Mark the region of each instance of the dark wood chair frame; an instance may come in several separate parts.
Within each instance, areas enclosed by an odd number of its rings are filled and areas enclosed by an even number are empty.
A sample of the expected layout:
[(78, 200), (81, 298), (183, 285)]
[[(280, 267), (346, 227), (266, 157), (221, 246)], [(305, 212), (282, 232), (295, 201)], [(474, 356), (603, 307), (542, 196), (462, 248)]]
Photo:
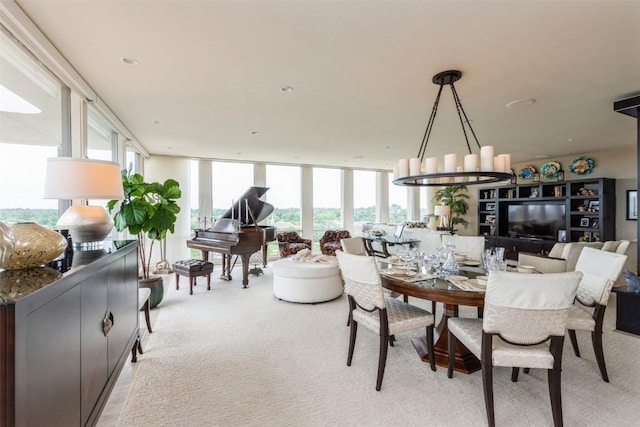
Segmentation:
[[(375, 308), (368, 310), (359, 305), (352, 295), (348, 295), (349, 306), (350, 310), (348, 323), (350, 323), (350, 336), (348, 353), (347, 366), (351, 366), (357, 333), (357, 323), (353, 318), (352, 314), (356, 307), (368, 312), (378, 311), (380, 324), (379, 330), (380, 345), (379, 352), (378, 369), (376, 385), (376, 390), (380, 391), (383, 379), (386, 364), (387, 352), (389, 345), (393, 346), (394, 336), (389, 334), (389, 329), (387, 313), (386, 309)], [(433, 324), (426, 327), (426, 337), (431, 370), (436, 371), (434, 352), (434, 326)]]
[[(561, 379), (562, 353), (564, 340), (564, 336), (550, 336), (539, 342), (525, 345), (512, 342), (507, 340), (500, 336), (505, 342), (513, 345), (524, 346), (536, 345), (550, 340), (550, 345), (549, 350), (554, 358), (553, 368), (547, 370), (548, 376), (548, 383), (554, 426), (559, 427), (563, 426), (563, 421), (561, 395)], [(495, 427), (495, 417), (493, 391), (493, 379), (492, 350), (493, 336), (498, 334), (493, 334), (482, 331), (481, 356), (481, 367), (487, 419), (489, 427)], [(448, 378), (452, 378), (455, 361), (453, 356), (456, 343), (455, 335), (450, 331), (448, 332), (449, 360), (447, 374)], [(513, 366), (511, 380), (517, 383), (519, 368)], [(525, 368), (525, 372), (529, 372), (529, 368)]]
[[(604, 356), (602, 340), (603, 329), (602, 331), (604, 317), (606, 306), (595, 303), (590, 305), (582, 304), (586, 307), (594, 307), (593, 318), (595, 322), (595, 327), (591, 334), (592, 342), (595, 356), (602, 378), (605, 382), (609, 382)], [(576, 335), (576, 331), (569, 329), (568, 333), (574, 352), (577, 357), (581, 357), (580, 351), (578, 345)]]
[[(141, 336), (139, 328), (138, 331), (138, 335), (135, 341), (131, 350), (132, 356), (131, 362), (137, 362), (137, 353), (143, 354), (143, 350), (141, 344)], [(145, 316), (145, 320), (148, 332), (151, 333), (153, 332), (151, 327), (150, 318), (150, 297), (148, 297), (145, 302), (143, 306)]]

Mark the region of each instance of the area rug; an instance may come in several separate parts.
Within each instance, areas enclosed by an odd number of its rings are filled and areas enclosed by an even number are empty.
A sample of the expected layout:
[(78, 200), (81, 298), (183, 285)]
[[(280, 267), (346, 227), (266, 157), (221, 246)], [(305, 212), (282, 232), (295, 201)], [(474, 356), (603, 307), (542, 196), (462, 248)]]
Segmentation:
[[(190, 296), (187, 288), (170, 290), (157, 312), (152, 333), (147, 341), (118, 422), (119, 426), (405, 426), (413, 425), (472, 426), (487, 424), (480, 371), (469, 375), (456, 373), (452, 379), (447, 379), (445, 367), (433, 372), (418, 357), (410, 341), (418, 332), (402, 334), (389, 351), (384, 381), (380, 392), (375, 391), (378, 350), (378, 336), (360, 327), (352, 367), (346, 367), (348, 337), (346, 296), (322, 304), (298, 304), (281, 301), (273, 296), (269, 268), (260, 278), (251, 277), (249, 287), (242, 290), (239, 279), (229, 282), (214, 280), (211, 292), (200, 281)], [(575, 358), (567, 338), (565, 342), (562, 384), (564, 420), (566, 426), (637, 425), (640, 379), (637, 361), (640, 350), (639, 337), (613, 331), (615, 307), (609, 307), (603, 344), (611, 383), (602, 382), (593, 354), (588, 333), (578, 333), (583, 358)], [(549, 400), (546, 371), (532, 370), (530, 375), (521, 374), (518, 383), (510, 382), (510, 369), (498, 368), (494, 370), (496, 423), (500, 426), (540, 426), (553, 424)], [(475, 316), (475, 308), (463, 309), (460, 315)], [(412, 303), (430, 307), (430, 302), (412, 299)]]

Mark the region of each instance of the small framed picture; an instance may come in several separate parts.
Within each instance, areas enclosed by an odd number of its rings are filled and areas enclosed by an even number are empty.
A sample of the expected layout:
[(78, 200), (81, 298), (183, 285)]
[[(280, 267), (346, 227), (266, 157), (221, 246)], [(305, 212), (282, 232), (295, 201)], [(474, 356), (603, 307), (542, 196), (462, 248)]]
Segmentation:
[(638, 220), (638, 205), (637, 190), (627, 190), (626, 209), (626, 220)]
[(599, 201), (597, 200), (590, 200), (588, 204), (588, 211), (591, 212), (598, 212), (599, 210)]
[(494, 204), (496, 203), (487, 203), (486, 206), (486, 210), (492, 211), (490, 210), (495, 210), (496, 205)]
[(566, 242), (567, 240), (566, 230), (559, 230), (558, 233), (558, 241), (561, 242)]
[(591, 224), (591, 228), (597, 228), (599, 227), (599, 223), (598, 219), (592, 219)]
[(580, 226), (583, 227), (589, 227), (590, 223), (589, 222), (589, 218), (584, 217), (580, 219)]
[(495, 224), (496, 218), (496, 216), (494, 215), (487, 215), (485, 221), (488, 224)]

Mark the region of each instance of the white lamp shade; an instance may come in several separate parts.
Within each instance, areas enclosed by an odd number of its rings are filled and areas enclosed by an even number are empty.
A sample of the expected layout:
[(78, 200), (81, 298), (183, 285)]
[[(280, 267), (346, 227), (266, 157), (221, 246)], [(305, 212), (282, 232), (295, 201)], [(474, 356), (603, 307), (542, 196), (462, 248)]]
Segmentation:
[(116, 200), (124, 199), (120, 167), (117, 163), (99, 160), (61, 157), (47, 159), (47, 166), (44, 198), (51, 199), (93, 199)]
[(450, 213), (450, 207), (445, 205), (436, 205), (434, 208), (434, 215), (439, 216), (448, 216)]

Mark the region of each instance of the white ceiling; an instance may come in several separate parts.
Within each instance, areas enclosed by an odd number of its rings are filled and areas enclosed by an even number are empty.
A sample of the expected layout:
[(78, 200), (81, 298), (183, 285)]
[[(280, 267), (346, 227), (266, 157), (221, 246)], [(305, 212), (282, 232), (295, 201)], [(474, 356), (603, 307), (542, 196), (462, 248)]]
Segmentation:
[[(460, 69), (464, 76), (455, 86), (481, 144), (496, 146), (496, 152), (511, 152), (514, 162), (531, 160), (538, 156), (565, 156), (636, 144), (636, 120), (612, 111), (612, 102), (640, 94), (640, 1), (200, 1), (18, 0), (18, 4), (150, 153), (193, 157), (389, 169), (398, 159), (416, 156), (438, 88), (431, 81), (433, 75), (446, 69)], [(467, 150), (449, 92), (445, 90), (427, 152), (429, 156), (455, 151), (462, 153)], [(530, 97), (537, 101), (529, 108), (506, 109), (507, 102)], [(123, 57), (135, 58), (139, 65), (126, 65), (119, 60)], [(292, 86), (293, 92), (282, 93), (282, 86)]]

